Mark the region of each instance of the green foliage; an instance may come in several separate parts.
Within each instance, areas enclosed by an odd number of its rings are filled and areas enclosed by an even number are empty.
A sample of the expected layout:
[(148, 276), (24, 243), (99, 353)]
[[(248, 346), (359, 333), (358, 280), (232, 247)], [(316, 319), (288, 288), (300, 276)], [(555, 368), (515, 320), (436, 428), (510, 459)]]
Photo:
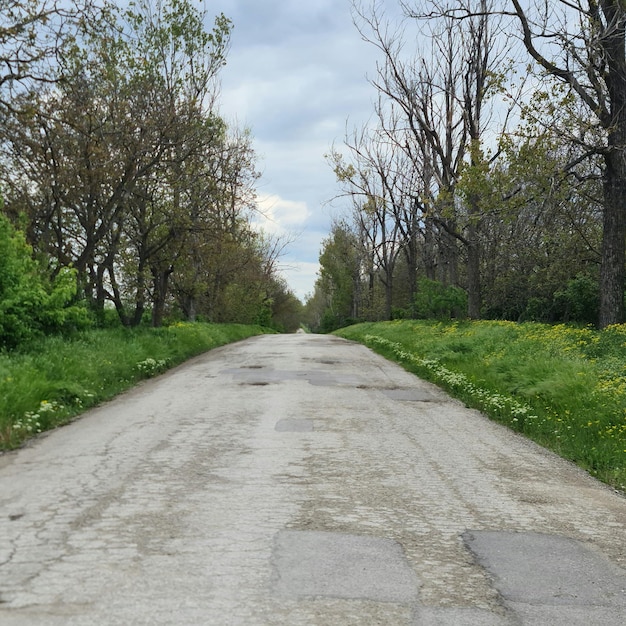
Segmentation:
[(411, 319), (411, 312), (405, 308), (397, 307), (392, 307), (392, 320)]
[[(7, 215), (24, 215), (25, 229), (38, 257), (46, 259), (57, 277), (59, 298), (70, 267), (77, 272), (76, 283), (99, 324), (107, 325), (110, 310), (116, 311), (122, 325), (139, 326), (148, 312), (155, 327), (173, 316), (185, 315), (192, 320), (198, 316), (217, 321), (254, 321), (269, 276), (274, 279), (272, 249), (258, 245), (259, 235), (251, 227), (251, 210), (255, 205), (255, 158), (250, 133), (230, 128), (216, 110), (217, 76), (226, 61), (232, 24), (222, 13), (211, 22), (202, 6), (191, 0), (134, 0), (119, 7), (113, 3), (93, 7), (71, 39), (71, 44), (60, 49), (51, 80), (63, 75), (63, 80), (53, 85), (37, 84), (14, 105), (0, 126), (0, 179), (6, 181)], [(62, 321), (49, 315), (41, 322), (52, 327)], [(235, 284), (246, 299), (231, 297)]]
[(255, 318), (255, 324), (265, 327), (271, 327), (272, 321), (272, 303), (271, 299), (266, 299), (261, 305), (259, 309)]
[(0, 214), (0, 348), (13, 348), (40, 335), (65, 331), (86, 327), (90, 322), (85, 308), (72, 304), (76, 296), (76, 276), (73, 270), (64, 267), (54, 279), (49, 279), (32, 258), (32, 250), (25, 240), (23, 233), (14, 229), (6, 217)]
[[(216, 17), (212, 31), (207, 31), (205, 27), (206, 14), (196, 8), (190, 0), (160, 0), (156, 3), (150, 0), (136, 0), (130, 2), (124, 16), (133, 33), (132, 47), (141, 53), (132, 59), (137, 69), (148, 72), (160, 72), (164, 87), (171, 91), (188, 90), (192, 97), (200, 96), (209, 81), (226, 62), (226, 58), (232, 22), (222, 14)], [(166, 55), (170, 55), (166, 71), (161, 66)]]
[(146, 328), (130, 329), (119, 328), (83, 331), (67, 339), (56, 337), (42, 338), (29, 344), (28, 348), (0, 355), (0, 450), (17, 446), (30, 436), (65, 423), (84, 410), (112, 397), (144, 378), (151, 377), (197, 354), (224, 344), (268, 331), (257, 326), (178, 323), (159, 329)]
[(362, 324), (337, 331), (341, 336), (363, 342), (417, 374), (438, 384), (471, 406), (575, 462), (595, 476), (619, 489), (626, 490), (626, 384), (623, 374), (626, 369), (626, 325), (610, 326), (601, 331), (564, 325), (503, 322), (470, 322), (398, 321), (388, 323)]
[(597, 278), (587, 273), (581, 272), (567, 282), (563, 288), (557, 290), (553, 293), (548, 292), (544, 295), (536, 295), (528, 298), (525, 310), (520, 317), (520, 321), (552, 322), (556, 320), (568, 322), (576, 322), (584, 324), (595, 324), (598, 318), (599, 304), (599, 288)]
[(416, 311), (418, 318), (431, 319), (451, 319), (467, 309), (467, 293), (462, 289), (451, 285), (447, 286), (438, 281), (422, 278), (418, 280), (418, 291), (415, 298)]
[(320, 285), (326, 295), (332, 312), (340, 318), (350, 316), (352, 308), (354, 294), (355, 276), (359, 270), (358, 243), (357, 238), (347, 225), (339, 223), (334, 225), (328, 238), (323, 241), (323, 249), (319, 257), (320, 267)]
[(575, 277), (567, 282), (565, 289), (556, 292), (554, 296), (556, 303), (562, 307), (563, 311), (562, 317), (567, 321), (574, 321), (582, 323), (593, 324), (597, 322), (599, 309), (599, 287), (597, 279), (588, 274), (580, 273)]
[(361, 261), (358, 237), (345, 222), (336, 222), (332, 227), (329, 237), (324, 240), (319, 258), (320, 265), (319, 276), (315, 285), (315, 292), (307, 301), (305, 308), (305, 315), (310, 326), (316, 331), (329, 332), (352, 322), (357, 312), (356, 301), (360, 278)]
[(323, 313), (319, 326), (318, 331), (322, 333), (328, 333), (348, 325), (346, 320), (334, 313), (330, 309), (326, 309)]

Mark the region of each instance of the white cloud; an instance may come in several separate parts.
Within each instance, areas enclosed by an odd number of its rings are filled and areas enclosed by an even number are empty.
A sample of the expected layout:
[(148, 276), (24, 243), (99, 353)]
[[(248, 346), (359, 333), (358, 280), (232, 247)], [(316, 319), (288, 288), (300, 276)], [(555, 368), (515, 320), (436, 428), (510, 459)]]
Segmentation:
[(260, 211), (257, 215), (254, 221), (255, 225), (259, 228), (270, 234), (276, 235), (293, 234), (299, 232), (310, 217), (310, 212), (305, 202), (301, 201), (295, 201), (284, 199), (277, 195), (268, 194), (258, 196), (258, 206)]

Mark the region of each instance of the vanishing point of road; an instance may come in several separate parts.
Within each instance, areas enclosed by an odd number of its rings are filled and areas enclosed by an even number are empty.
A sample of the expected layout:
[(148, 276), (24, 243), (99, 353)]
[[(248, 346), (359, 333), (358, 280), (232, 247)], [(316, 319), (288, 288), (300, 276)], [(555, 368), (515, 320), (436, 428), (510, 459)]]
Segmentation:
[(620, 626), (626, 622), (626, 499), (563, 460), (489, 420), (361, 346), (332, 336), (294, 335), (261, 336), (209, 352), (87, 414), (70, 425), (40, 437), (21, 450), (0, 456), (0, 622), (3, 626), (58, 625), (282, 625), (286, 626), (549, 625)]

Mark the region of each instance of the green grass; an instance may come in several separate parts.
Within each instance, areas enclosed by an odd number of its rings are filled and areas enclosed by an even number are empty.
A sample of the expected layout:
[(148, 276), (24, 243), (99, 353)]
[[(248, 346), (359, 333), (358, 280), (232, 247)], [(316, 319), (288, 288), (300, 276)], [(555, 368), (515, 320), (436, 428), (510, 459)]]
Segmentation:
[(493, 321), (463, 322), (398, 321), (361, 324), (336, 331), (338, 335), (364, 343), (385, 356), (402, 364), (408, 370), (439, 385), (462, 401), (574, 462), (596, 477), (619, 490), (626, 491), (626, 325), (612, 326), (603, 331), (560, 325), (554, 326), (532, 323), (521, 324)]
[(81, 412), (115, 396), (143, 379), (157, 374), (209, 349), (268, 331), (258, 326), (227, 324), (178, 323), (172, 326), (160, 328), (89, 330), (72, 338), (50, 337), (41, 340), (20, 351), (0, 354), (0, 449), (15, 448), (34, 435), (66, 423)]

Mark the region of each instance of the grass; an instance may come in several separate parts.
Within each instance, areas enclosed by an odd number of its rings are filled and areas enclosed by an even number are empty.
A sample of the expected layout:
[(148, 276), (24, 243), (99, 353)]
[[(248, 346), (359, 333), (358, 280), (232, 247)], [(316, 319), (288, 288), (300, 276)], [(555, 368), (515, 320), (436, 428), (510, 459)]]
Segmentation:
[(15, 448), (34, 435), (66, 423), (83, 411), (113, 397), (141, 380), (155, 375), (209, 349), (268, 331), (258, 326), (227, 324), (178, 323), (168, 327), (158, 328), (90, 330), (71, 338), (49, 337), (35, 343), (20, 351), (0, 354), (0, 450)]
[(491, 321), (463, 322), (396, 321), (360, 324), (336, 331), (338, 335), (364, 343), (385, 356), (400, 363), (408, 370), (442, 387), (462, 401), (574, 462), (602, 481), (621, 491), (626, 491), (626, 325), (612, 326), (602, 331), (561, 325)]

